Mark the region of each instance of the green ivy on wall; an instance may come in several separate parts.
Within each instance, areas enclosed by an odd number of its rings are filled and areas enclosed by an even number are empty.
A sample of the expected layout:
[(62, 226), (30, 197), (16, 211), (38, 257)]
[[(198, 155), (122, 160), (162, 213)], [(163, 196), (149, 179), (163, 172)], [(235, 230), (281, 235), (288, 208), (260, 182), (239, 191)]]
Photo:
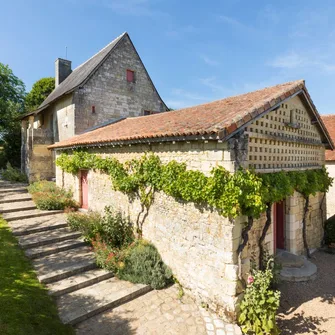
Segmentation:
[[(145, 154), (141, 158), (131, 160), (123, 164), (115, 158), (102, 158), (101, 156), (83, 151), (74, 151), (69, 153), (64, 152), (57, 158), (56, 163), (65, 172), (76, 174), (82, 169), (88, 169), (99, 170), (109, 175), (114, 189), (128, 194), (132, 193), (145, 194), (144, 189), (149, 188), (151, 193), (155, 191), (161, 191), (175, 198), (200, 204), (204, 204), (216, 209), (225, 217), (234, 218), (240, 215), (246, 215), (253, 218), (258, 218), (270, 204), (283, 200), (297, 191), (305, 197), (316, 194), (316, 192), (327, 192), (332, 182), (325, 168), (305, 171), (282, 171), (274, 173), (257, 174), (250, 170), (240, 169), (232, 174), (220, 166), (213, 168), (208, 177), (200, 171), (186, 170), (186, 164), (174, 161), (164, 164), (160, 161), (159, 157), (153, 154)], [(143, 199), (148, 198), (143, 195)]]

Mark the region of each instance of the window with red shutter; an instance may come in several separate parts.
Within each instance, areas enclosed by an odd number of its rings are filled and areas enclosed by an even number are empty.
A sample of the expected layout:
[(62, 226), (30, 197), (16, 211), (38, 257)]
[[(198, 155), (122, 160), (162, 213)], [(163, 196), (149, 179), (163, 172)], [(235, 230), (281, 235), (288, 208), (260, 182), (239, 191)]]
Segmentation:
[(130, 70), (127, 70), (127, 81), (130, 82), (134, 82), (134, 71)]

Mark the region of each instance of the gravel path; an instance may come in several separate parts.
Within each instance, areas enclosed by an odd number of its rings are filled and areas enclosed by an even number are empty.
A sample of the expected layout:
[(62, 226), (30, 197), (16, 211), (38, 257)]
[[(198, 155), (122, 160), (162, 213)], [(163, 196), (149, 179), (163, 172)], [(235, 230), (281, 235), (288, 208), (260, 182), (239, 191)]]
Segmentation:
[(335, 335), (335, 255), (317, 251), (312, 256), (312, 262), (318, 267), (317, 277), (315, 281), (303, 283), (296, 283), (282, 282), (279, 288), (282, 293), (281, 304), (278, 317), (278, 323), (283, 335), (288, 334), (326, 334)]

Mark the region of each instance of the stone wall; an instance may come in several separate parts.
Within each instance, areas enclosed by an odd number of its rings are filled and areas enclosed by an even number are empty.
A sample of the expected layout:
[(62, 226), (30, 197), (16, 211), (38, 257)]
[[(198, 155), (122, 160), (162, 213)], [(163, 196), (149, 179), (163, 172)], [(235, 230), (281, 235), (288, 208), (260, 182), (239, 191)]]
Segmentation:
[[(122, 39), (110, 55), (85, 84), (74, 92), (74, 97), (73, 102), (76, 106), (75, 113), (75, 133), (78, 134), (89, 128), (102, 123), (108, 120), (126, 117), (141, 116), (146, 111), (165, 112), (166, 108), (154, 87), (140, 59), (129, 38), (127, 37)], [(128, 82), (126, 76), (128, 70), (134, 71), (135, 78), (135, 82)], [(94, 112), (91, 110), (94, 105)]]
[[(237, 275), (237, 250), (240, 240), (241, 231), (239, 226), (221, 216), (217, 212), (190, 203), (177, 201), (161, 192), (156, 192), (154, 200), (143, 223), (143, 234), (145, 238), (153, 242), (157, 247), (164, 261), (172, 268), (173, 272), (185, 289), (190, 291), (197, 300), (208, 304), (211, 309), (215, 310), (231, 320), (235, 318), (235, 306), (237, 299), (239, 287)], [(233, 169), (226, 143), (218, 143), (213, 141), (208, 143), (184, 143), (153, 145), (151, 147), (142, 145), (95, 150), (103, 156), (113, 156), (123, 161), (142, 156), (144, 152), (150, 149), (161, 158), (164, 163), (173, 159), (187, 163), (188, 168), (195, 169), (208, 173), (213, 166), (220, 165)], [(107, 175), (96, 171), (88, 171), (89, 209), (102, 212), (104, 207), (110, 205), (121, 210), (135, 222), (140, 211), (140, 204), (138, 200), (133, 200), (123, 193), (112, 190), (111, 181)], [(76, 200), (80, 201), (80, 174), (76, 176), (66, 173), (57, 168), (57, 185), (73, 189)]]
[[(327, 209), (327, 218), (329, 218), (335, 215), (335, 182), (327, 194), (327, 203), (326, 201)], [(327, 171), (329, 172), (330, 177), (335, 178), (335, 161), (327, 161), (326, 164)]]

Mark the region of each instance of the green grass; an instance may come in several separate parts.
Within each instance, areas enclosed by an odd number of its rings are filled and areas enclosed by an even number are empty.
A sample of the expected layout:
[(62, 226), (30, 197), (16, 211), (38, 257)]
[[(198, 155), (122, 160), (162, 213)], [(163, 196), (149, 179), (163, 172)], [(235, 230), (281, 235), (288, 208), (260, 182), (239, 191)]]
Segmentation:
[(58, 316), (55, 303), (51, 297), (47, 294), (47, 290), (39, 282), (28, 259), (25, 256), (22, 250), (18, 247), (16, 238), (11, 233), (5, 220), (0, 217), (0, 335), (61, 335), (74, 334), (74, 330), (69, 326), (62, 324)]

